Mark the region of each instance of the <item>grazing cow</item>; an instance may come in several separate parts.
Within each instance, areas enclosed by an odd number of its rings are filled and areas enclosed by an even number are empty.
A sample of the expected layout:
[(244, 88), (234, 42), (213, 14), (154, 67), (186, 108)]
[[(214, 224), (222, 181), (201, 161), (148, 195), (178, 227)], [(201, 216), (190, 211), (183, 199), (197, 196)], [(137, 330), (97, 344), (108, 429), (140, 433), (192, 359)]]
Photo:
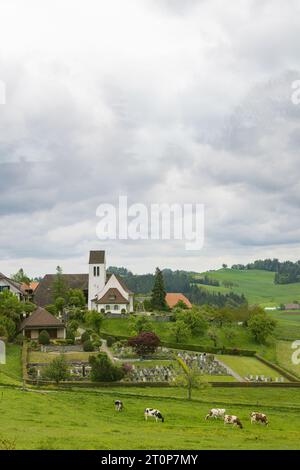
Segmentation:
[(268, 419), (266, 415), (262, 413), (257, 412), (253, 412), (250, 414), (250, 418), (251, 424), (256, 423), (258, 423), (263, 424), (267, 426), (269, 423), (268, 424)]
[(159, 410), (150, 408), (146, 408), (144, 412), (144, 416), (146, 421), (148, 418), (149, 417), (155, 418), (156, 422), (158, 422), (158, 420), (161, 420), (162, 424), (164, 422), (164, 418)]
[(233, 426), (237, 426), (241, 429), (243, 428), (242, 424), (240, 420), (237, 416), (229, 415), (225, 415), (224, 418), (224, 425), (228, 424), (232, 424)]
[(224, 418), (224, 417), (226, 410), (224, 409), (211, 409), (208, 414), (207, 414), (205, 418), (206, 420), (210, 418), (218, 419), (219, 418)]
[(121, 411), (123, 410), (124, 406), (123, 407), (123, 402), (119, 400), (116, 400), (115, 403), (115, 407), (116, 411), (120, 412)]

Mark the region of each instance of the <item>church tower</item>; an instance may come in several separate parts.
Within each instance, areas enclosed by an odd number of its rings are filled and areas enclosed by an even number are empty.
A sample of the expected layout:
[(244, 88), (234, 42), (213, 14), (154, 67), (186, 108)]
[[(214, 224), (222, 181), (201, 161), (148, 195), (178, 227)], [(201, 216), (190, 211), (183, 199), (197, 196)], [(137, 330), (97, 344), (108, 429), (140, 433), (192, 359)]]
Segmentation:
[(95, 298), (96, 294), (102, 291), (106, 283), (106, 266), (105, 251), (90, 251), (89, 264), (89, 275), (88, 298), (88, 309), (91, 310), (91, 301)]

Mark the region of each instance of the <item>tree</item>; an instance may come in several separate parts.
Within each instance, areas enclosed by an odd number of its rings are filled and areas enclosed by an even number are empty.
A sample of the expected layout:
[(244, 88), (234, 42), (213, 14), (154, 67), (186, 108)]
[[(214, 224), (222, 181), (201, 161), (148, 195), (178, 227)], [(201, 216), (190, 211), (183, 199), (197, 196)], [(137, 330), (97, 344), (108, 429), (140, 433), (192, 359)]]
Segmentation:
[(227, 269), (228, 265), (224, 263), (223, 262), (222, 267), (223, 269)]
[(203, 335), (208, 328), (208, 324), (201, 310), (197, 307), (193, 307), (192, 309), (181, 311), (176, 312), (176, 319), (184, 322), (188, 327), (192, 335)]
[(207, 333), (207, 334), (209, 338), (213, 341), (214, 345), (214, 347), (217, 347), (218, 342), (219, 338), (218, 330), (214, 327), (210, 327)]
[(227, 327), (223, 329), (225, 338), (229, 342), (227, 343), (232, 343), (236, 336), (236, 332), (232, 327), (228, 326)]
[(191, 331), (187, 324), (184, 321), (180, 320), (176, 320), (176, 321), (171, 327), (171, 333), (175, 338), (176, 343), (184, 342), (191, 335)]
[(5, 290), (0, 293), (0, 315), (2, 315), (12, 319), (13, 320), (17, 322), (20, 320), (20, 317), (23, 310), (23, 305), (19, 300), (13, 293), (8, 290)]
[(19, 283), (24, 283), (27, 285), (29, 285), (31, 281), (31, 280), (24, 272), (23, 268), (20, 268), (15, 274), (11, 275), (11, 279)]
[(57, 297), (55, 300), (55, 307), (57, 312), (61, 314), (63, 313), (63, 310), (65, 306), (66, 302), (64, 297)]
[(85, 307), (86, 303), (86, 299), (83, 291), (80, 289), (74, 288), (76, 289), (69, 289), (67, 292), (67, 305), (71, 307)]
[(180, 357), (176, 356), (176, 358), (183, 372), (177, 376), (174, 383), (178, 386), (182, 386), (187, 389), (187, 399), (190, 400), (192, 399), (192, 390), (196, 388), (204, 388), (208, 386), (207, 382), (204, 379), (202, 374), (199, 369), (195, 366), (189, 367)]
[(146, 316), (142, 315), (135, 318), (136, 317), (131, 317), (130, 321), (130, 325), (131, 329), (133, 335), (137, 335), (142, 332), (147, 332), (151, 331), (152, 327), (152, 325), (150, 321)]
[(102, 352), (95, 356), (90, 356), (89, 361), (90, 366), (91, 364), (91, 377), (92, 381), (97, 381), (112, 382), (121, 380), (125, 376), (125, 371), (121, 367), (115, 366), (109, 358), (106, 353)]
[(102, 322), (103, 322), (104, 316), (103, 314), (96, 311), (96, 310), (86, 311), (84, 318), (85, 319), (85, 323), (97, 333), (99, 333)]
[(276, 321), (270, 318), (264, 313), (258, 314), (252, 314), (248, 323), (248, 327), (251, 333), (254, 337), (256, 342), (262, 344), (266, 342), (268, 338), (274, 331), (276, 327), (277, 323)]
[(7, 334), (2, 336), (5, 336), (9, 339), (7, 340), (11, 340), (14, 338), (16, 331), (16, 325), (14, 321), (10, 318), (3, 316), (1, 316), (0, 319), (0, 326), (5, 330)]
[(61, 266), (57, 266), (56, 270), (56, 274), (52, 286), (53, 296), (55, 300), (59, 297), (66, 299), (67, 293), (67, 289)]
[(152, 288), (151, 301), (151, 305), (154, 310), (166, 310), (168, 309), (165, 298), (166, 294), (163, 275), (161, 270), (157, 267), (156, 270), (153, 289)]
[(63, 355), (60, 355), (60, 356), (52, 360), (49, 365), (45, 368), (42, 374), (44, 377), (55, 382), (58, 385), (60, 381), (66, 380), (69, 376), (69, 372), (68, 365)]
[(174, 309), (187, 310), (188, 308), (187, 304), (182, 300), (180, 299), (176, 304), (174, 307)]
[(220, 327), (227, 323), (231, 323), (233, 318), (232, 315), (231, 311), (229, 308), (223, 307), (224, 308), (216, 309), (215, 314), (213, 319), (213, 323)]
[(139, 356), (145, 356), (149, 354), (153, 354), (156, 350), (160, 344), (160, 340), (159, 338), (155, 333), (151, 332), (143, 332), (138, 335), (129, 339), (128, 342), (128, 346), (132, 347)]

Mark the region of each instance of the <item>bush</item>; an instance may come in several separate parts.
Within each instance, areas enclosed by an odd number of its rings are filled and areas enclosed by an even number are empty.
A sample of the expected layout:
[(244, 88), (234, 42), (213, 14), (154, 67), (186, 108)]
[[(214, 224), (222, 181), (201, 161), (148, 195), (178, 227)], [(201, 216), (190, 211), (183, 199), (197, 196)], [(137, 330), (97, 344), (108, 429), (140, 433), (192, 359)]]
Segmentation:
[(67, 344), (74, 344), (75, 340), (75, 336), (74, 331), (67, 329), (66, 334), (66, 339), (69, 343)]
[(22, 345), (25, 339), (25, 337), (21, 334), (23, 333), (21, 333), (17, 335), (15, 339), (16, 344), (21, 345)]
[(108, 357), (106, 353), (99, 353), (96, 357), (92, 356), (88, 359), (91, 366), (91, 377), (92, 381), (107, 382), (112, 382), (121, 380), (125, 374), (124, 370), (120, 367), (114, 365)]
[(43, 330), (39, 335), (39, 336), (38, 340), (39, 344), (46, 345), (50, 344), (50, 337), (47, 331), (45, 330)]
[(90, 340), (90, 334), (86, 331), (82, 333), (81, 338), (81, 342), (82, 344), (89, 340)]
[(8, 336), (8, 333), (5, 327), (5, 326), (0, 324), (0, 337), (5, 338), (9, 337)]
[(0, 319), (0, 325), (4, 327), (7, 333), (6, 338), (7, 336), (9, 340), (11, 340), (13, 339), (16, 332), (16, 325), (14, 321), (12, 319), (5, 316), (1, 316)]
[(29, 343), (30, 349), (35, 350), (37, 350), (39, 346), (38, 345), (37, 341), (33, 341), (35, 340), (31, 341), (30, 340), (30, 345)]
[(98, 349), (99, 348), (101, 347), (102, 343), (103, 342), (99, 339), (97, 340), (92, 341), (92, 343), (93, 347)]
[(110, 336), (108, 336), (106, 340), (107, 342), (107, 346), (110, 347), (113, 345), (116, 340), (114, 337)]
[(62, 355), (54, 359), (53, 359), (53, 360), (44, 370), (42, 374), (46, 379), (49, 379), (53, 381), (57, 384), (62, 380), (66, 380), (69, 376), (69, 370), (68, 365), (63, 355)]
[(138, 335), (138, 336), (130, 338), (129, 338), (128, 342), (128, 346), (132, 347), (136, 353), (140, 356), (144, 356), (149, 354), (153, 354), (156, 350), (157, 348), (160, 344), (160, 340), (158, 336), (154, 333), (152, 332), (143, 332)]
[(83, 344), (83, 350), (86, 352), (90, 352), (94, 351), (94, 347), (91, 341), (91, 340), (87, 339), (89, 340), (86, 340)]

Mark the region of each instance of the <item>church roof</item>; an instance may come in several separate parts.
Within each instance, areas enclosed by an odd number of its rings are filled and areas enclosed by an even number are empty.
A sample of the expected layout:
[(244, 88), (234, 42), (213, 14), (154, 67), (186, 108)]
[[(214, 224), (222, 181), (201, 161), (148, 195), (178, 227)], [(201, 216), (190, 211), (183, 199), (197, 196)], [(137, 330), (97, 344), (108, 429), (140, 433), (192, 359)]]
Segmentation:
[(20, 326), (19, 330), (30, 328), (35, 328), (58, 327), (64, 327), (64, 325), (61, 321), (51, 314), (43, 308), (39, 307), (34, 311), (33, 311), (31, 315), (23, 320)]
[[(41, 280), (34, 293), (34, 301), (37, 305), (42, 306), (48, 305), (54, 302), (53, 293), (53, 283), (56, 278), (56, 274), (48, 274)], [(87, 292), (88, 288), (88, 274), (63, 274), (62, 276), (64, 281), (67, 288), (71, 288), (73, 289), (77, 288)]]
[(117, 288), (110, 288), (101, 298), (97, 300), (96, 304), (111, 304), (109, 303), (118, 304), (127, 304), (130, 302), (125, 298), (123, 296)]
[(99, 250), (96, 251), (94, 250), (90, 251), (89, 264), (104, 264), (105, 260), (105, 251), (103, 250), (99, 251)]
[(113, 274), (117, 279), (123, 289), (129, 294), (134, 294), (126, 285), (124, 281), (121, 276), (117, 275), (118, 274), (107, 273), (106, 283), (108, 281)]

